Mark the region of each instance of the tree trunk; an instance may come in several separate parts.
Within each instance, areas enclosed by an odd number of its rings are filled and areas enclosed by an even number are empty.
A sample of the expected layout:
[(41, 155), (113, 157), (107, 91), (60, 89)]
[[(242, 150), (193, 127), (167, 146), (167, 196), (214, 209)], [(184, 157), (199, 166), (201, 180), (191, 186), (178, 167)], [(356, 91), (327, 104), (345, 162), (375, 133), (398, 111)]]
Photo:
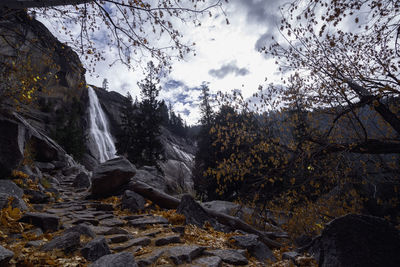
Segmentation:
[[(204, 208), (209, 215), (217, 219), (219, 223), (230, 226), (234, 229), (242, 230), (249, 233), (255, 234), (259, 236), (260, 240), (270, 247), (276, 248), (283, 247), (280, 243), (272, 240), (269, 238), (282, 237), (287, 237), (287, 234), (277, 233), (268, 233), (262, 232), (256, 229), (250, 225), (239, 219), (235, 217), (222, 213), (217, 212), (209, 209)], [(144, 183), (137, 181), (132, 181), (129, 185), (129, 189), (135, 192), (152, 201), (161, 207), (169, 209), (176, 209), (180, 203), (180, 200), (176, 198), (162, 192)]]

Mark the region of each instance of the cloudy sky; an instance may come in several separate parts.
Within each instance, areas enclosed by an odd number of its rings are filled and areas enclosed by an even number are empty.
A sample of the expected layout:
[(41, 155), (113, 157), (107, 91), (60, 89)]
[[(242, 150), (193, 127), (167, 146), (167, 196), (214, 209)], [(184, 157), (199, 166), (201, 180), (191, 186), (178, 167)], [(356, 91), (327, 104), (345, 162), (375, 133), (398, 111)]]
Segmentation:
[[(245, 97), (251, 97), (260, 85), (265, 84), (265, 78), (270, 82), (277, 78), (277, 69), (272, 59), (268, 59), (257, 50), (263, 46), (270, 40), (271, 36), (276, 34), (277, 24), (279, 20), (279, 12), (278, 7), (285, 1), (273, 0), (230, 0), (228, 5), (223, 6), (230, 23), (227, 25), (225, 16), (215, 11), (213, 17), (206, 16), (201, 22), (202, 27), (196, 27), (192, 24), (188, 24), (179, 29), (188, 41), (195, 42), (196, 56), (189, 55), (182, 61), (172, 61), (172, 72), (166, 77), (162, 79), (162, 90), (160, 97), (171, 103), (175, 111), (181, 114), (188, 124), (196, 124), (199, 119), (199, 111), (198, 107), (200, 93), (199, 88), (202, 83), (208, 83), (212, 95), (218, 91), (229, 92), (235, 89), (240, 89)], [(110, 67), (116, 56), (110, 51), (105, 54), (106, 61), (97, 63), (95, 75), (88, 73), (86, 77), (88, 83), (101, 87), (103, 79), (107, 78), (110, 90), (116, 91), (124, 95), (129, 91), (133, 96), (139, 95), (139, 89), (136, 83), (143, 78), (142, 71), (137, 69), (135, 71), (129, 70), (123, 65), (117, 63)]]

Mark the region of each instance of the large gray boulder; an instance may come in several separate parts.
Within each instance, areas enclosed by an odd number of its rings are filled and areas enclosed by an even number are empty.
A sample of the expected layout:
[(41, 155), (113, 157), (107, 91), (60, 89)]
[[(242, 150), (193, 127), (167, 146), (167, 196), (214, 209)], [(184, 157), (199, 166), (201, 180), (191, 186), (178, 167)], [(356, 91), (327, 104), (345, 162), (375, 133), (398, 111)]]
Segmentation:
[(90, 180), (89, 175), (85, 172), (80, 172), (75, 178), (73, 184), (74, 187), (77, 188), (89, 188), (90, 186)]
[(127, 159), (122, 157), (117, 157), (119, 158), (112, 159), (101, 164), (96, 167), (92, 176), (92, 181), (91, 192), (93, 196), (98, 197), (108, 196), (116, 193), (120, 190), (123, 185), (127, 184), (136, 173), (136, 169)]
[(107, 243), (105, 237), (101, 236), (94, 239), (89, 242), (81, 249), (81, 253), (84, 258), (90, 261), (95, 261), (105, 255), (111, 254), (111, 252)]
[(79, 233), (80, 235), (84, 235), (89, 237), (94, 238), (96, 237), (96, 233), (92, 230), (90, 226), (85, 224), (80, 224), (71, 227), (65, 230), (64, 233), (75, 232)]
[(28, 208), (25, 202), (22, 198), (24, 191), (13, 182), (10, 180), (0, 180), (0, 209), (6, 208), (8, 204), (10, 199), (12, 199), (11, 204), (12, 208), (18, 208), (21, 210), (27, 210)]
[(195, 225), (199, 227), (203, 227), (206, 222), (210, 223), (214, 228), (220, 231), (226, 231), (228, 230), (226, 226), (220, 224), (215, 218), (211, 217), (203, 207), (194, 200), (192, 196), (185, 194), (181, 199), (181, 201), (177, 209), (177, 213), (185, 215), (186, 224), (191, 224)]
[(13, 182), (10, 180), (0, 180), (0, 192), (9, 194), (15, 197), (22, 198), (24, 191)]
[(248, 235), (239, 236), (235, 236), (230, 239), (230, 241), (234, 243), (237, 246), (243, 249), (247, 249), (250, 255), (254, 257), (258, 260), (262, 262), (264, 262), (268, 260), (271, 261), (275, 261), (276, 259), (273, 254), (271, 250), (262, 242), (260, 241), (258, 236), (253, 234), (246, 234)]
[(308, 250), (317, 260), (320, 267), (334, 267), (378, 266), (393, 267), (400, 266), (400, 234), (398, 230), (388, 222), (381, 218), (370, 216), (350, 214), (331, 221), (317, 238), (303, 250)]
[(136, 174), (134, 178), (136, 180), (140, 181), (149, 185), (161, 191), (166, 192), (168, 191), (168, 185), (166, 180), (163, 176), (159, 174), (155, 167), (144, 166), (137, 170)]
[(128, 190), (126, 190), (123, 195), (121, 201), (121, 205), (122, 209), (127, 209), (131, 211), (131, 212), (135, 212), (143, 210), (145, 207), (145, 203), (146, 205), (145, 199), (140, 195), (132, 191)]
[(44, 245), (41, 249), (41, 250), (46, 251), (50, 251), (55, 249), (59, 249), (62, 250), (67, 253), (70, 253), (76, 250), (80, 245), (80, 233), (76, 232), (67, 232), (69, 233), (64, 233), (63, 235), (55, 237), (49, 242)]
[(185, 245), (183, 246), (178, 246), (172, 247), (166, 252), (169, 258), (177, 265), (191, 262), (196, 258), (202, 255), (202, 254), (206, 247), (202, 247), (194, 245)]
[(57, 216), (44, 213), (42, 213), (26, 212), (19, 221), (21, 222), (28, 223), (41, 228), (44, 232), (48, 231), (53, 232), (58, 230), (60, 226), (60, 218)]
[(227, 201), (218, 200), (214, 200), (214, 201), (207, 202), (203, 202), (202, 205), (204, 207), (220, 213), (223, 213), (228, 215), (237, 217), (243, 220), (248, 218), (248, 216), (253, 214), (253, 210), (247, 207), (243, 207), (242, 205), (235, 203)]
[(65, 162), (66, 165), (70, 165), (74, 163), (72, 159), (68, 157), (66, 153), (57, 143), (47, 136), (36, 129), (21, 116), (15, 113), (11, 113), (6, 116), (0, 116), (0, 179), (10, 176), (12, 170), (17, 169), (21, 164), (24, 157), (24, 152), (29, 152), (34, 153), (35, 160), (42, 163), (51, 162), (55, 160)]
[(9, 266), (8, 264), (11, 259), (14, 255), (15, 254), (11, 251), (1, 246), (0, 247), (0, 266)]
[(14, 253), (12, 251), (5, 248), (1, 246), (0, 247), (0, 266), (9, 266), (8, 263), (12, 258), (13, 256), (14, 258)]

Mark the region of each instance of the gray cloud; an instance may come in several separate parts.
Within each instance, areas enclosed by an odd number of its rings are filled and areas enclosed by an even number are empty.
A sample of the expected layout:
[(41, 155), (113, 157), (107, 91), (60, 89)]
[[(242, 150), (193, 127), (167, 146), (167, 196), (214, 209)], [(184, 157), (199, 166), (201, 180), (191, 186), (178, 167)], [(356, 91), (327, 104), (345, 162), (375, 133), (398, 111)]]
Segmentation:
[(260, 36), (256, 42), (254, 47), (257, 51), (266, 46), (271, 40), (272, 36), (278, 33), (278, 27), (280, 15), (279, 7), (285, 4), (285, 2), (281, 0), (245, 0), (247, 1), (239, 0), (234, 0), (232, 1), (241, 11), (246, 13), (246, 20), (251, 24), (262, 25), (267, 28), (266, 32)]
[(218, 69), (210, 69), (208, 73), (212, 76), (221, 79), (232, 73), (236, 76), (244, 76), (250, 73), (250, 72), (248, 69), (244, 68), (240, 68), (237, 66), (235, 61), (234, 61), (227, 64), (225, 64)]
[(164, 82), (163, 89), (164, 90), (166, 90), (167, 91), (175, 89), (180, 87), (185, 86), (183, 82), (181, 81), (170, 79), (172, 80), (168, 80), (165, 84)]

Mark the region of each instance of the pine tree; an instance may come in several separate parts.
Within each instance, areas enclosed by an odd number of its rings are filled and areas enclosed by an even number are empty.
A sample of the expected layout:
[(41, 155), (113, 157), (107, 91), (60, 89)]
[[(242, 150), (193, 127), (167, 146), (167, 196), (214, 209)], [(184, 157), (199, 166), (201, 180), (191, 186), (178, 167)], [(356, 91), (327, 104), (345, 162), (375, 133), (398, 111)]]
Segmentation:
[(212, 125), (213, 117), (213, 112), (210, 103), (210, 98), (209, 89), (207, 85), (203, 83), (201, 87), (202, 89), (201, 103), (200, 108), (201, 114), (202, 116), (200, 121), (203, 126), (207, 126), (210, 127), (211, 123)]
[(159, 81), (157, 69), (151, 61), (148, 65), (148, 73), (144, 80), (137, 84), (141, 90), (142, 101), (139, 104), (139, 115), (136, 119), (137, 130), (138, 134), (135, 138), (141, 142), (137, 144), (136, 154), (137, 153), (142, 157), (136, 162), (139, 166), (148, 165), (153, 165), (159, 168), (158, 161), (164, 159), (164, 149), (160, 140), (162, 119), (161, 112), (162, 102), (157, 99), (160, 89), (158, 86)]
[(214, 114), (210, 102), (209, 88), (204, 83), (202, 86), (202, 91), (200, 109), (202, 116), (200, 120), (201, 126), (199, 134), (197, 140), (198, 149), (195, 156), (195, 166), (193, 171), (193, 175), (194, 185), (196, 190), (199, 195), (203, 198), (209, 199), (214, 198), (213, 194), (215, 193), (216, 186), (213, 182), (205, 173), (206, 170), (215, 163), (213, 156), (213, 139), (212, 135), (210, 131), (214, 122)]
[(135, 116), (137, 116), (138, 110), (137, 102), (134, 105), (132, 97), (128, 91), (125, 102), (121, 110), (121, 116), (122, 124), (121, 126), (122, 130), (122, 134), (119, 136), (117, 146), (118, 153), (124, 155), (133, 162), (134, 154), (133, 155), (134, 138), (137, 134), (136, 133)]

